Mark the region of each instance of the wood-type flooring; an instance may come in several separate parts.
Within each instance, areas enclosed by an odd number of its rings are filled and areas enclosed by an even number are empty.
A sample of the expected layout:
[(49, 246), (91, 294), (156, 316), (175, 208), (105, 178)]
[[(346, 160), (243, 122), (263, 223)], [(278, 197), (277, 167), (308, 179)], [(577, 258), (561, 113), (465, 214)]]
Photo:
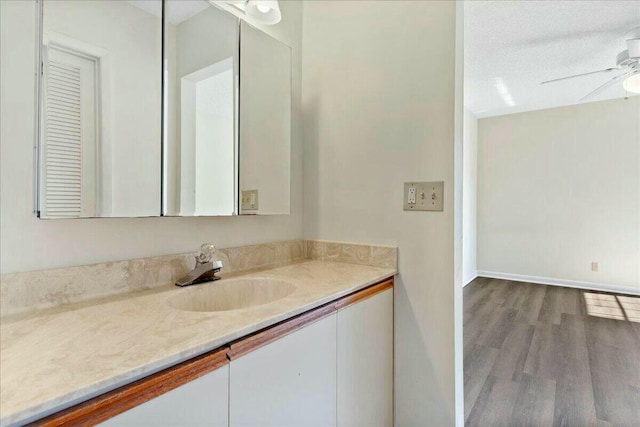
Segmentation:
[(640, 297), (486, 278), (478, 278), (464, 288), (464, 383), (466, 426), (496, 427), (501, 426), (548, 426), (603, 427), (607, 426), (640, 427)]

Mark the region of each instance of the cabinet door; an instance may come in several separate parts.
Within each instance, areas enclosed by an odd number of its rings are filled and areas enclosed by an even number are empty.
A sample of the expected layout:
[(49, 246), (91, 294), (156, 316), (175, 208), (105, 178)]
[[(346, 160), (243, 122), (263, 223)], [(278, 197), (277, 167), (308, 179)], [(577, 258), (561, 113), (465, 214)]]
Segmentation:
[(228, 427), (228, 401), (229, 365), (224, 366), (197, 379), (159, 396), (104, 422), (101, 426), (135, 427), (150, 426), (195, 426)]
[(244, 355), (230, 362), (230, 427), (288, 427), (328, 427), (336, 425), (336, 315), (335, 313), (265, 346)]
[(374, 296), (340, 310), (337, 314), (337, 424), (340, 427), (388, 427), (393, 425), (393, 289), (389, 289)]

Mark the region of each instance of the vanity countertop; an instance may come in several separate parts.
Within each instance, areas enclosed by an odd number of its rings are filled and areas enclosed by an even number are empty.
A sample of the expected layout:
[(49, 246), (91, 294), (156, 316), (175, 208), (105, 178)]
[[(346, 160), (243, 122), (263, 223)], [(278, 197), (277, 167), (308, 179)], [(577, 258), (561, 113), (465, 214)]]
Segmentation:
[[(198, 312), (182, 311), (169, 307), (168, 300), (189, 289), (170, 285), (149, 291), (128, 294), (77, 304), (14, 319), (4, 319), (0, 327), (0, 425), (11, 425), (44, 416), (108, 391), (228, 343), (232, 341), (393, 276), (397, 271), (393, 269), (327, 261), (307, 260), (302, 262), (238, 276), (249, 278), (263, 277), (284, 280), (296, 286), (295, 292), (285, 298), (268, 304), (237, 310), (218, 312)], [(217, 286), (215, 282), (195, 286)]]

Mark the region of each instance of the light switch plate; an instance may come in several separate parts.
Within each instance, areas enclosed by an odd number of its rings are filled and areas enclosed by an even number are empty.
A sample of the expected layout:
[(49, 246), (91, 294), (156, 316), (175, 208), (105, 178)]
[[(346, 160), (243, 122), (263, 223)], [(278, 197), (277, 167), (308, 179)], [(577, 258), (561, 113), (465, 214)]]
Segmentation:
[(258, 210), (259, 205), (258, 190), (257, 189), (253, 190), (243, 190), (241, 198), (241, 211), (253, 211)]
[[(411, 211), (443, 211), (444, 181), (439, 181), (437, 182), (404, 182), (404, 189), (403, 198), (404, 200), (404, 210)], [(410, 203), (413, 199), (415, 194), (415, 203)]]

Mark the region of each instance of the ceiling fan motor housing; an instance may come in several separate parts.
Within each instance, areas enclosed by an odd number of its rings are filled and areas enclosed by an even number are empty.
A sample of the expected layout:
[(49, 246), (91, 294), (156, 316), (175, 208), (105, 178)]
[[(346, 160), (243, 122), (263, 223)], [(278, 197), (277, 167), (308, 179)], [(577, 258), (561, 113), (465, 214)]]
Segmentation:
[(640, 59), (640, 27), (636, 27), (628, 33), (627, 32), (626, 38), (628, 57), (632, 59)]
[(640, 56), (635, 57), (631, 56), (628, 50), (624, 50), (617, 55), (616, 59), (616, 63), (619, 68), (633, 68), (637, 67), (640, 60)]

